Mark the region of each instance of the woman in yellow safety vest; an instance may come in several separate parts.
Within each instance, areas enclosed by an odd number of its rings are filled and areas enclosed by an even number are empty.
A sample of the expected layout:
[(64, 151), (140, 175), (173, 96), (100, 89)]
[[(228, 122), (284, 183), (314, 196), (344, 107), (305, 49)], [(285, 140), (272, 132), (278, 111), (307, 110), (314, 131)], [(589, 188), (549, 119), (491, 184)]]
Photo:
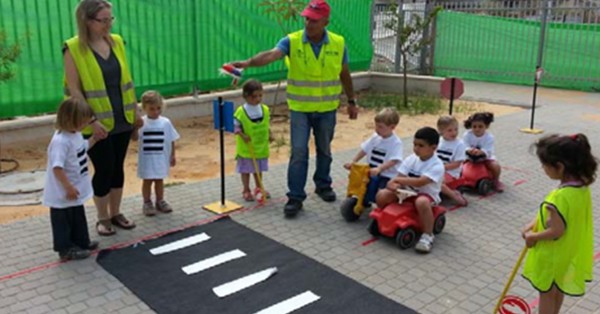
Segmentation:
[(84, 136), (95, 136), (99, 141), (88, 153), (95, 169), (92, 181), (94, 192), (94, 201), (98, 214), (97, 231), (99, 235), (106, 236), (114, 234), (113, 225), (126, 229), (134, 228), (135, 224), (126, 218), (120, 211), (124, 180), (123, 166), (130, 138), (134, 127), (141, 127), (143, 122), (139, 116), (132, 78), (127, 65), (124, 42), (121, 37), (110, 32), (114, 19), (110, 2), (103, 0), (82, 0), (76, 8), (76, 18), (79, 35), (69, 39), (64, 43), (65, 85), (65, 96), (83, 99), (88, 103), (94, 112), (95, 117), (92, 124), (82, 131)]

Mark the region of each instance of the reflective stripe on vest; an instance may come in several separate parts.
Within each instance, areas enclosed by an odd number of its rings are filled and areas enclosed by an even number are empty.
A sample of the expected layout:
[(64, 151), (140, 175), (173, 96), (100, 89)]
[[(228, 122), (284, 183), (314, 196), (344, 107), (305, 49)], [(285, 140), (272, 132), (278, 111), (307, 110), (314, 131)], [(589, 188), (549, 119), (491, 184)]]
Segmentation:
[[(235, 110), (234, 116), (242, 125), (243, 132), (249, 136), (251, 140), (250, 145), (254, 146), (253, 147), (256, 159), (269, 158), (269, 126), (270, 114), (268, 106), (261, 104), (263, 113), (263, 120), (257, 123), (251, 121), (244, 109), (242, 105)], [(236, 136), (236, 156), (244, 158), (252, 158), (247, 144), (240, 136)]]
[[(82, 92), (87, 102), (92, 108), (96, 117), (109, 132), (114, 128), (114, 119), (112, 107), (106, 89), (102, 72), (90, 47), (83, 50), (79, 43), (79, 39), (76, 35), (65, 42), (74, 61), (80, 79)], [(111, 34), (114, 44), (112, 50), (120, 64), (121, 72), (121, 82), (120, 80), (124, 114), (126, 121), (133, 124), (137, 107), (136, 98), (134, 92), (134, 87), (126, 60), (124, 42), (120, 36)], [(65, 76), (64, 83), (64, 94), (67, 98), (70, 94)], [(88, 126), (81, 132), (87, 135), (92, 133), (92, 129)]]
[(318, 57), (316, 58), (309, 42), (302, 42), (304, 29), (288, 35), (290, 42), (290, 53), (286, 60), (288, 67), (287, 99), (290, 110), (302, 112), (327, 112), (337, 109), (342, 88), (339, 76), (341, 72), (344, 49), (344, 41), (343, 37), (328, 31), (329, 43), (324, 43)]

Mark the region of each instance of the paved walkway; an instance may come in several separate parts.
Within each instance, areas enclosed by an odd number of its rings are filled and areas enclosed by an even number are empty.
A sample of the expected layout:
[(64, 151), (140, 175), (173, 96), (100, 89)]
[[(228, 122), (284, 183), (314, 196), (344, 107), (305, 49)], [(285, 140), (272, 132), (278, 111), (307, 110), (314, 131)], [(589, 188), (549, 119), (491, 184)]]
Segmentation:
[[(491, 130), (497, 138), (497, 155), (504, 167), (503, 180), (507, 186), (506, 192), (481, 199), (474, 195), (469, 196), (470, 206), (448, 213), (446, 229), (436, 240), (434, 251), (426, 256), (416, 254), (413, 250), (399, 251), (391, 241), (384, 239), (362, 245), (371, 238), (365, 229), (368, 220), (364, 218), (355, 223), (345, 223), (338, 212), (339, 201), (333, 204), (324, 203), (312, 193), (306, 201), (304, 212), (293, 221), (282, 218), (285, 189), (286, 164), (274, 166), (265, 178), (265, 183), (274, 198), (264, 207), (252, 208), (232, 214), (233, 219), (322, 263), (393, 299), (422, 313), (490, 313), (523, 245), (519, 232), (521, 226), (532, 218), (544, 195), (557, 184), (544, 175), (538, 162), (527, 150), (537, 136), (520, 133), (519, 128), (528, 126), (529, 111), (498, 117)], [(0, 226), (0, 313), (77, 313), (143, 313), (152, 311), (118, 281), (99, 267), (93, 259), (59, 264), (55, 253), (51, 251), (51, 235), (48, 217), (38, 217)], [(141, 196), (124, 199), (123, 210), (139, 224), (133, 231), (121, 231), (114, 237), (100, 239), (102, 247), (132, 243), (157, 233), (207, 221), (214, 215), (200, 209), (202, 205), (219, 200), (219, 180), (209, 180), (196, 183), (169, 187), (165, 192), (176, 211), (172, 214), (149, 218), (143, 217), (139, 208)], [(550, 132), (583, 132), (590, 136), (596, 155), (600, 157), (600, 104), (598, 94), (549, 90), (540, 92), (543, 105), (538, 109), (536, 126)], [(600, 270), (595, 267), (595, 278), (584, 298), (566, 298), (563, 313), (600, 313)], [(524, 95), (524, 89), (514, 86), (467, 82), (467, 94), (484, 96), (488, 99), (506, 100), (511, 95)], [(345, 191), (346, 174), (341, 165), (352, 157), (356, 150), (335, 153), (333, 168), (334, 184), (339, 196)], [(518, 276), (511, 291), (534, 304), (538, 293)], [(243, 203), (238, 193), (241, 189), (237, 175), (227, 178), (230, 200)], [(91, 231), (94, 214), (94, 208), (87, 208)], [(600, 194), (595, 184), (594, 203), (600, 205)], [(597, 232), (594, 252), (600, 252), (600, 236)], [(600, 210), (594, 210), (595, 226), (600, 224)], [(405, 151), (411, 152), (411, 139), (404, 139)], [(508, 101), (514, 103), (522, 101), (517, 97)], [(477, 84), (476, 93), (469, 87)], [(309, 183), (306, 190), (313, 190), (313, 185)]]

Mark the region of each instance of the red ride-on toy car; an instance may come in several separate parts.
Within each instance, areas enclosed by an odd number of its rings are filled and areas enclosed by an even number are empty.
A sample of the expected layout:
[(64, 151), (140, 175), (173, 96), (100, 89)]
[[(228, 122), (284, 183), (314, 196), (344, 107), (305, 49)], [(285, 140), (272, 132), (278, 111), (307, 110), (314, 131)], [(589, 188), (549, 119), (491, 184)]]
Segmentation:
[[(376, 208), (368, 215), (372, 219), (367, 228), (370, 234), (374, 236), (382, 235), (387, 237), (394, 238), (397, 246), (401, 249), (406, 249), (414, 246), (423, 232), (416, 208), (410, 197), (416, 197), (416, 192), (405, 190), (399, 190), (399, 198), (401, 203), (393, 203), (383, 208)], [(433, 234), (441, 233), (445, 225), (446, 219), (445, 217), (446, 209), (441, 206), (433, 205), (434, 225)]]
[(464, 162), (460, 178), (450, 181), (445, 182), (449, 188), (463, 192), (470, 190), (474, 190), (481, 195), (488, 195), (494, 188), (494, 180), (490, 172), (483, 161), (476, 161), (468, 160)]

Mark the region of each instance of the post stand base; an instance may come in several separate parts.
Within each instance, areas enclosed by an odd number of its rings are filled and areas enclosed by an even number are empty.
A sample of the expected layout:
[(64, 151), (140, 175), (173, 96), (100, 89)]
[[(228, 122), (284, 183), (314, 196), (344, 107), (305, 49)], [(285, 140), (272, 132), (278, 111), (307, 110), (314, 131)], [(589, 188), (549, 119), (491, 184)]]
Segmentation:
[(210, 211), (217, 214), (222, 214), (237, 210), (243, 208), (243, 206), (236, 203), (225, 200), (225, 205), (221, 204), (221, 202), (220, 201), (209, 204), (203, 206), (203, 209)]
[(531, 134), (539, 134), (543, 133), (543, 130), (541, 129), (522, 128), (521, 127), (520, 132)]

